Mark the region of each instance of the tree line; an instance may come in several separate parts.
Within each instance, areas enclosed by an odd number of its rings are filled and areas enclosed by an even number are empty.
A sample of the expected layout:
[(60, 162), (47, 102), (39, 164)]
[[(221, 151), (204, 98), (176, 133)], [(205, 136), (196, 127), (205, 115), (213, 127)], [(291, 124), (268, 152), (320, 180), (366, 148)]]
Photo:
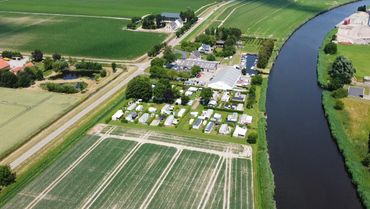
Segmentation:
[(274, 41), (271, 39), (267, 39), (265, 40), (264, 40), (259, 50), (258, 55), (257, 67), (260, 68), (266, 68), (273, 51), (274, 47)]

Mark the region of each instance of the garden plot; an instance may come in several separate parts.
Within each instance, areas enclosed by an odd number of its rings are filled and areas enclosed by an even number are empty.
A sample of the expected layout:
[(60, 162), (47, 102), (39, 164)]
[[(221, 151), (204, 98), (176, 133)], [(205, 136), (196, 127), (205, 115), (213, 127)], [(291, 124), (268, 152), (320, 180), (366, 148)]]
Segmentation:
[[(151, 136), (157, 134), (153, 132), (142, 132), (127, 130), (117, 130), (117, 126), (99, 125), (90, 131), (90, 135), (80, 140), (78, 144), (27, 185), (6, 204), (4, 208), (28, 208), (167, 208), (253, 208), (251, 155), (240, 155), (228, 151), (228, 147), (235, 151), (235, 146), (240, 146), (240, 150), (245, 150), (244, 146), (218, 142), (216, 147), (222, 144), (226, 148), (217, 150), (202, 148), (198, 142), (191, 144), (191, 139), (177, 139), (173, 144), (169, 141), (151, 140)], [(188, 141), (186, 146), (177, 141)]]

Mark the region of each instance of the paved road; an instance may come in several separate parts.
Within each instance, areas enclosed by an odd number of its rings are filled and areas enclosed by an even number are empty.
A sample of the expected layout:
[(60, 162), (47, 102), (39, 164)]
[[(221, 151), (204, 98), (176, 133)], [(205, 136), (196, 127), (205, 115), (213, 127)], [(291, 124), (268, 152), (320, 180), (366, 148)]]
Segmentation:
[[(103, 103), (112, 96), (125, 86), (130, 80), (139, 75), (144, 74), (144, 70), (150, 66), (150, 62), (144, 62), (140, 63), (132, 64), (138, 67), (138, 70), (122, 81), (111, 89), (104, 95), (100, 97), (96, 96), (91, 98), (96, 100), (83, 110), (69, 120), (57, 129), (51, 133), (17, 158), (17, 159), (10, 163), (10, 166), (13, 170), (19, 166), (35, 154), (69, 128), (73, 126), (74, 124), (96, 108)], [(176, 46), (186, 37), (193, 31), (197, 28), (206, 20), (216, 11), (220, 8), (229, 3), (234, 1), (229, 1), (219, 5), (211, 11), (206, 14), (204, 14), (194, 26), (182, 36), (179, 38), (175, 38), (169, 41), (168, 46)], [(110, 84), (104, 88), (105, 89), (110, 88)]]

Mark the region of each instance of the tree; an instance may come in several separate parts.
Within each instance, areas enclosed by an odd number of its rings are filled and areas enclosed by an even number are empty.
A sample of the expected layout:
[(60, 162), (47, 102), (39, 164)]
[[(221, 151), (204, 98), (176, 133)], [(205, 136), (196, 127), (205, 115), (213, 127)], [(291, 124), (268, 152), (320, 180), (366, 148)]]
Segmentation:
[(15, 182), (16, 178), (16, 173), (12, 172), (10, 166), (6, 165), (0, 165), (0, 187), (4, 187), (9, 185)]
[(62, 60), (58, 60), (53, 63), (53, 67), (54, 71), (59, 72), (63, 71), (69, 68), (69, 65), (67, 61)]
[(190, 100), (190, 98), (188, 96), (184, 95), (182, 95), (181, 98), (181, 105), (187, 105)]
[(167, 70), (165, 68), (158, 66), (154, 66), (150, 67), (150, 77), (153, 78), (168, 78)]
[(165, 60), (163, 58), (159, 58), (158, 57), (154, 58), (151, 62), (151, 66), (156, 66), (163, 67), (165, 63)]
[(112, 67), (112, 71), (115, 73), (117, 70), (117, 64), (114, 62), (112, 62), (111, 67)]
[(45, 71), (53, 69), (53, 61), (50, 57), (46, 57), (43, 61), (44, 69)]
[(32, 57), (33, 61), (38, 62), (42, 61), (43, 59), (43, 53), (39, 50), (37, 49), (32, 52)]
[(200, 95), (201, 97), (201, 104), (205, 105), (209, 105), (208, 104), (213, 95), (213, 93), (211, 89), (209, 88), (203, 88)]
[(366, 5), (362, 5), (364, 6), (359, 6), (357, 10), (358, 11), (367, 12), (367, 8)]
[(211, 61), (215, 61), (216, 59), (216, 57), (212, 54), (208, 54), (206, 58), (206, 60)]
[(328, 43), (325, 45), (324, 50), (325, 54), (330, 54), (332, 55), (337, 53), (337, 44), (336, 44), (332, 42), (331, 42), (329, 43)]
[(0, 86), (3, 87), (12, 88), (16, 88), (18, 84), (18, 77), (16, 75), (9, 71), (2, 71), (4, 72), (0, 72)]
[(337, 99), (344, 98), (348, 96), (348, 91), (346, 89), (342, 88), (341, 88), (339, 89), (338, 89), (332, 92), (334, 93), (330, 94), (332, 95), (332, 97)]
[(330, 68), (329, 75), (332, 77), (330, 78), (336, 79), (343, 84), (350, 84), (353, 76), (356, 71), (356, 70), (353, 66), (351, 61), (346, 58), (342, 56), (338, 56), (334, 62), (331, 69)]
[(171, 83), (166, 79), (160, 79), (157, 83), (153, 91), (153, 101), (157, 103), (173, 103), (177, 95), (176, 90), (172, 88)]
[(145, 76), (137, 76), (129, 82), (127, 88), (126, 93), (126, 97), (128, 98), (141, 99), (145, 102), (147, 102), (151, 99), (152, 95), (152, 85), (149, 78)]
[(43, 80), (44, 80), (43, 71), (39, 69), (37, 69), (35, 74), (36, 80), (40, 80), (38, 81)]
[(196, 77), (201, 71), (201, 68), (198, 66), (196, 65), (191, 68), (191, 73), (192, 77)]
[(52, 56), (52, 57), (54, 61), (61, 60), (62, 56), (60, 54), (56, 53), (55, 52)]
[(17, 86), (20, 87), (28, 87), (32, 85), (34, 81), (34, 80), (30, 74), (24, 71), (20, 71), (22, 72), (18, 72), (17, 77), (18, 77), (18, 81)]
[(270, 39), (266, 39), (262, 44), (262, 45), (259, 50), (258, 56), (257, 67), (260, 68), (264, 68), (266, 67), (271, 56), (274, 48), (274, 41)]
[(100, 72), (100, 76), (102, 77), (106, 77), (107, 75), (107, 71), (104, 69), (103, 68)]
[(176, 60), (176, 56), (173, 52), (171, 48), (172, 47), (166, 46), (168, 47), (165, 47), (163, 54), (163, 58), (165, 59), (166, 63), (166, 64), (174, 62)]
[(253, 132), (249, 134), (247, 138), (247, 142), (250, 144), (255, 144), (257, 140), (258, 136), (257, 133)]
[(257, 75), (253, 77), (251, 83), (253, 85), (261, 85), (263, 81), (263, 79), (261, 75)]

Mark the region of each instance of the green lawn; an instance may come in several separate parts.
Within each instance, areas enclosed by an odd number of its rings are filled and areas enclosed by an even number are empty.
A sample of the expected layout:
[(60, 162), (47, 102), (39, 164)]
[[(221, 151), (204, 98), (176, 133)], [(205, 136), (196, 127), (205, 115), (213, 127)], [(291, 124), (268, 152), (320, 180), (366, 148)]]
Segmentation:
[(79, 101), (79, 97), (75, 96), (45, 92), (37, 92), (25, 89), (14, 89), (0, 88), (0, 145), (0, 158), (24, 142), (44, 127), (50, 124), (54, 120), (63, 114)]
[(44, 16), (5, 14), (0, 14), (0, 44), (3, 49), (11, 49), (29, 53), (35, 49), (39, 49), (46, 53), (51, 54), (57, 52), (63, 55), (99, 58), (124, 59), (129, 59), (134, 58), (146, 53), (152, 46), (161, 42), (165, 39), (166, 34), (153, 33), (131, 32), (124, 29), (128, 21), (90, 18)]
[(242, 29), (243, 33), (249, 36), (277, 38), (275, 39), (284, 40), (300, 25), (305, 21), (316, 14), (324, 10), (348, 1), (349, 0), (338, 0), (340, 1), (328, 0), (295, 1), (287, 0), (261, 0), (257, 1), (251, 0), (240, 0), (245, 5), (236, 9), (236, 11), (225, 21), (225, 26), (237, 27)]
[(75, 14), (95, 15), (106, 16), (130, 17), (141, 16), (151, 13), (172, 12), (178, 12), (190, 7), (195, 11), (202, 6), (217, 1), (215, 0), (157, 0), (103, 0), (105, 1), (97, 0), (67, 0), (59, 1), (37, 0), (32, 1), (24, 0), (15, 1), (12, 0), (8, 1), (0, 1), (0, 10), (5, 11), (41, 12), (50, 13)]

